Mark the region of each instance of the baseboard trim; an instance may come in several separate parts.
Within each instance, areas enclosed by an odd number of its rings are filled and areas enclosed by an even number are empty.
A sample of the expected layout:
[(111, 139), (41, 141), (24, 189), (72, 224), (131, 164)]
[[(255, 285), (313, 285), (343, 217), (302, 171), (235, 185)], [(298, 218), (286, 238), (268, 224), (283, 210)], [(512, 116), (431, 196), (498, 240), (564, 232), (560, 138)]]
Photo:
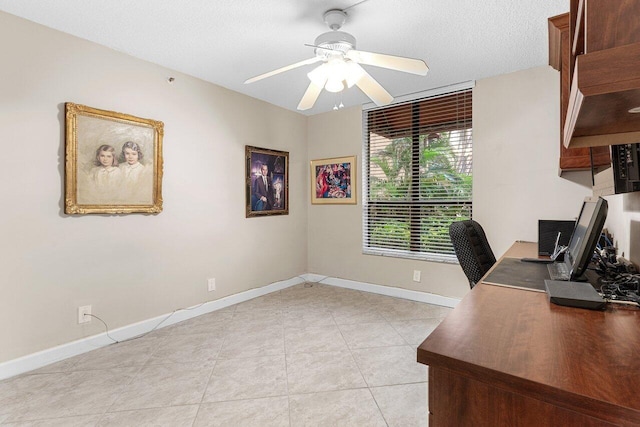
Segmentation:
[[(304, 274), (287, 280), (276, 282), (260, 288), (256, 288), (201, 304), (173, 313), (168, 313), (132, 324), (110, 331), (109, 335), (119, 341), (128, 339), (149, 332), (155, 328), (159, 329), (208, 313), (305, 282), (314, 282), (416, 301), (449, 307), (454, 307), (461, 300), (453, 298), (427, 293), (331, 277), (315, 274)], [(95, 335), (51, 348), (15, 359), (0, 363), (0, 380), (19, 375), (114, 343), (105, 333)]]
[(420, 302), (449, 307), (454, 308), (461, 300), (429, 293), (410, 290), (401, 288), (378, 285), (362, 282), (313, 274), (302, 275), (307, 281), (320, 283), (340, 287), (373, 293)]
[[(260, 288), (256, 288), (184, 309), (173, 313), (168, 313), (132, 324), (110, 331), (109, 335), (118, 341), (125, 340), (152, 331), (160, 323), (159, 329), (236, 304), (302, 283), (306, 280), (302, 275), (287, 280), (276, 282)], [(105, 332), (74, 341), (1, 363), (0, 364), (0, 380), (8, 378), (24, 373), (109, 345), (113, 343)]]

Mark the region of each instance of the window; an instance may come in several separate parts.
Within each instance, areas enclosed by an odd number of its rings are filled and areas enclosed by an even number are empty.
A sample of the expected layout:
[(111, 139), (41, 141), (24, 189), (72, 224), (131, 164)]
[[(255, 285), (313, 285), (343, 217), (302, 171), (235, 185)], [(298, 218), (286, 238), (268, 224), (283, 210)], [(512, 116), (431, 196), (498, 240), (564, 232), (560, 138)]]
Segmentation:
[(472, 90), (467, 89), (363, 112), (364, 130), (364, 170), (363, 253), (450, 262), (457, 262), (448, 232), (450, 222), (471, 218), (472, 212)]

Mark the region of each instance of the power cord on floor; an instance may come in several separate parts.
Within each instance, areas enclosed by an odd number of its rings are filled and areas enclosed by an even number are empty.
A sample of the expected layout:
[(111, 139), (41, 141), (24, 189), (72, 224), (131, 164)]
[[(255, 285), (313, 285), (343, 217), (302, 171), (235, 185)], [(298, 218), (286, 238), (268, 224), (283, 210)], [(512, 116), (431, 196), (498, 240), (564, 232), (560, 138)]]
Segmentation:
[(296, 277), (301, 279), (305, 282), (302, 284), (306, 287), (310, 287), (314, 285), (312, 284), (322, 284), (322, 280), (323, 281), (330, 277), (329, 276), (325, 276), (321, 279), (316, 281), (310, 281), (305, 278), (306, 277), (300, 276), (296, 276)]
[(101, 322), (105, 327), (105, 332), (107, 337), (116, 343), (120, 343), (121, 342), (117, 340), (112, 337), (111, 336), (109, 333), (109, 328), (106, 322), (99, 317), (95, 315), (87, 313), (84, 314), (85, 317), (88, 316), (95, 318)]
[(88, 316), (93, 317), (100, 321), (105, 327), (105, 332), (107, 337), (112, 340), (116, 344), (131, 341), (144, 337), (154, 331), (158, 328), (178, 311), (193, 310), (198, 308), (210, 301), (206, 301), (195, 306), (187, 308), (179, 308), (170, 313), (150, 330), (146, 332), (136, 336), (122, 340), (117, 340), (109, 334), (109, 329), (108, 325), (104, 320), (97, 316), (92, 314), (85, 313), (84, 316)]
[[(146, 332), (136, 336), (127, 339), (121, 340), (117, 340), (109, 334), (109, 326), (104, 320), (97, 316), (93, 314), (85, 313), (84, 316), (89, 316), (97, 319), (103, 324), (105, 328), (105, 332), (106, 336), (110, 339), (116, 344), (130, 341), (142, 338), (154, 331), (170, 318), (178, 311), (193, 310), (198, 308), (207, 303), (212, 301), (206, 301), (195, 306), (187, 308), (179, 308), (175, 310), (168, 315), (157, 324), (150, 330)], [(326, 280), (330, 276), (326, 276), (319, 280), (315, 281), (309, 281), (305, 278), (301, 276), (296, 276), (304, 281), (304, 285), (310, 284), (311, 286), (314, 284), (321, 284), (322, 281)]]

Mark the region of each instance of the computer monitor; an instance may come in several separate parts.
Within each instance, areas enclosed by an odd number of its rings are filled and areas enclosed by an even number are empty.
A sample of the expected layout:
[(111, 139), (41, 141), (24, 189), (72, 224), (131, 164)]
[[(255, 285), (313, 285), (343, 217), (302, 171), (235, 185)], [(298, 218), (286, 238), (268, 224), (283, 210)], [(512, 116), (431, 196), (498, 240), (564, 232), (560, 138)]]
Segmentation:
[(584, 274), (591, 259), (601, 234), (606, 218), (608, 209), (608, 205), (606, 200), (600, 197), (587, 197), (584, 202), (568, 245), (568, 249), (565, 255), (564, 261), (571, 271), (571, 280), (575, 280)]

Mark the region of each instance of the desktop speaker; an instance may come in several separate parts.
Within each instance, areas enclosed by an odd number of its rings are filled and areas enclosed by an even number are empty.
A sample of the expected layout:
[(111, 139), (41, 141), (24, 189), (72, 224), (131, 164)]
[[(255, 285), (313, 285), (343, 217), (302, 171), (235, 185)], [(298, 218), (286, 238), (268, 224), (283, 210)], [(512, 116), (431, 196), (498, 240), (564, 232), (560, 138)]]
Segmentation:
[(548, 256), (553, 254), (557, 236), (559, 232), (561, 232), (558, 245), (567, 246), (575, 226), (575, 221), (571, 220), (539, 220), (538, 247), (539, 251), (539, 255)]

